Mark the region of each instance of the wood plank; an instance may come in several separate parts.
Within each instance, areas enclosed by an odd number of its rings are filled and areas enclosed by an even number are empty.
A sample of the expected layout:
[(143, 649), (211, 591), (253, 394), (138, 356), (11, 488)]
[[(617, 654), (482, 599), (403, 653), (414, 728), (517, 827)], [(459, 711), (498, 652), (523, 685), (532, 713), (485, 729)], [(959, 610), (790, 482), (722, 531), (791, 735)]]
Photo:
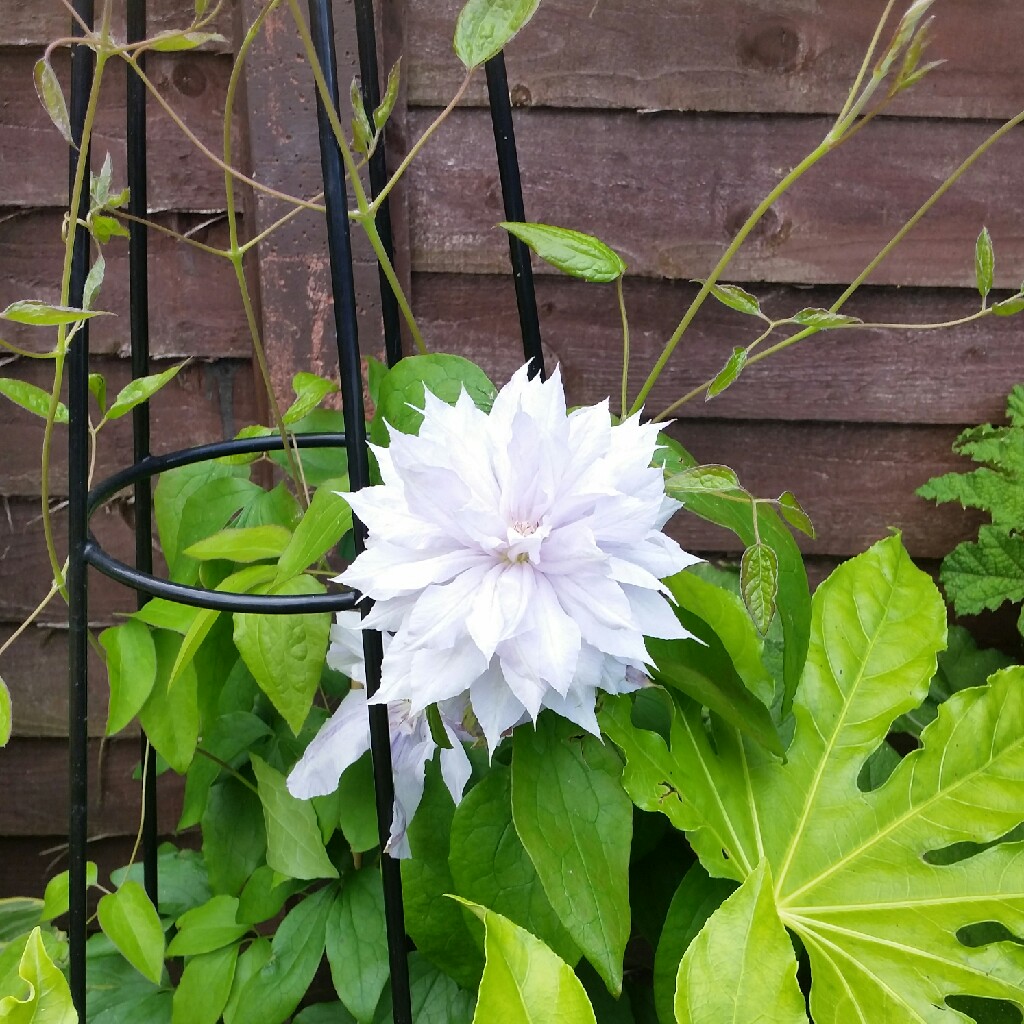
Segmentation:
[[(156, 231), (150, 231), (150, 345), (153, 358), (200, 356), (207, 358), (251, 358), (252, 347), (234, 273), (227, 260), (214, 257)], [(60, 232), (63, 212), (57, 209), (22, 210), (6, 219), (0, 216), (0, 309), (16, 300), (30, 298), (57, 302), (63, 254)], [(107, 270), (97, 307), (117, 314), (94, 321), (90, 333), (90, 349), (97, 354), (128, 354), (129, 346), (127, 239), (113, 239), (104, 249)], [(156, 221), (181, 234), (192, 231), (196, 240), (222, 249), (229, 244), (226, 221), (200, 215), (171, 213), (157, 216)], [(20, 347), (37, 351), (53, 347), (53, 332), (5, 323), (2, 338)]]
[[(233, 436), (240, 428), (256, 422), (251, 364), (235, 361), (191, 364), (151, 400), (153, 451), (159, 453)], [(40, 452), (43, 422), (4, 398), (0, 403), (0, 431), (5, 439), (4, 454), (0, 461), (0, 495), (30, 497), (41, 492)], [(105, 426), (100, 435), (96, 480), (132, 464), (131, 417), (124, 417)], [(4, 375), (16, 377), (49, 391), (52, 383), (52, 368), (47, 361), (34, 360), (3, 368)], [(101, 358), (92, 361), (92, 372), (105, 375), (111, 399), (130, 379), (129, 361)], [(66, 440), (62, 431), (55, 442), (50, 486), (57, 497), (66, 493)], [(153, 373), (164, 369), (168, 363), (153, 363)]]
[[(0, 777), (4, 780), (5, 798), (0, 804), (0, 835), (7, 837), (50, 836), (66, 835), (68, 812), (67, 773), (67, 741), (56, 739), (14, 739), (0, 752)], [(89, 836), (135, 835), (139, 826), (140, 804), (140, 785), (130, 777), (140, 758), (140, 746), (137, 739), (114, 739), (102, 746), (99, 740), (90, 740), (88, 764), (90, 779)], [(158, 782), (158, 826), (162, 834), (173, 832), (180, 815), (185, 780), (168, 771)]]
[[(1002, 421), (1006, 394), (1020, 379), (1024, 356), (1024, 339), (1018, 319), (992, 317), (954, 329), (930, 332), (847, 330), (820, 335), (748, 369), (737, 384), (710, 403), (699, 397), (675, 414), (681, 418), (953, 424)], [(589, 405), (610, 396), (616, 410), (621, 386), (621, 323), (614, 289), (545, 275), (536, 281), (548, 367), (560, 365), (574, 402)], [(523, 359), (511, 277), (419, 274), (414, 277), (414, 304), (431, 350), (456, 352), (480, 363), (495, 380), (506, 380)], [(704, 306), (646, 405), (652, 415), (720, 370), (735, 345), (749, 343), (759, 332), (758, 323), (711, 300)], [(698, 288), (690, 283), (627, 279), (625, 294), (631, 322), (631, 395), (635, 395)], [(976, 291), (866, 288), (852, 300), (847, 310), (872, 323), (924, 323), (951, 320), (978, 308)], [(838, 289), (754, 286), (768, 315), (781, 318), (807, 306), (828, 307), (839, 295)], [(969, 374), (970, 386), (956, 387), (956, 380)]]
[[(5, 52), (0, 63), (0, 96), (5, 97), (0, 113), (0, 207), (59, 206), (67, 201), (67, 146), (46, 115), (34, 91), (32, 69), (41, 52), (31, 49)], [(225, 207), (223, 173), (197, 151), (152, 98), (149, 104), (150, 210), (222, 211)], [(231, 67), (230, 56), (193, 51), (181, 54), (152, 54), (146, 70), (158, 91), (202, 142), (220, 155), (225, 94)], [(112, 154), (115, 186), (123, 186), (126, 177), (124, 151), (125, 129), (124, 116), (125, 68), (117, 61), (110, 63), (104, 80), (93, 145), (93, 157), (97, 171), (108, 150)], [(67, 82), (69, 62), (64, 51), (54, 55), (54, 67), (62, 81)]]
[[(790, 113), (837, 113), (844, 101), (886, 0), (690, 0), (630, 0), (544, 0), (534, 18), (509, 48), (508, 61), (513, 98), (521, 105), (573, 107)], [(946, 59), (948, 63), (897, 102), (892, 112), (912, 116), (1009, 118), (1024, 106), (1024, 78), (1021, 74), (1018, 43), (1024, 29), (1024, 11), (1016, 0), (960, 0), (935, 7), (934, 40), (928, 52), (930, 59)], [(410, 0), (408, 35), (414, 42), (403, 65), (413, 105), (445, 106), (462, 79), (462, 67), (452, 53), (451, 39), (462, 0)], [(479, 75), (469, 102), (485, 103), (485, 89)], [(910, 5), (896, 4), (897, 15)]]
[[(63, 737), (68, 735), (68, 650), (66, 630), (30, 627), (4, 654), (0, 662), (0, 671), (11, 692), (13, 712), (13, 729), (15, 737)], [(109, 690), (105, 669), (97, 654), (90, 648), (89, 659), (89, 736), (100, 737), (104, 735)], [(0, 625), (0, 645), (5, 644), (13, 632), (13, 627)], [(137, 731), (134, 723), (129, 734)]]
[[(43, 46), (53, 39), (66, 36), (70, 25), (70, 16), (60, 3), (48, 1), (41, 3), (24, 2), (9, 3), (0, 30), (0, 46), (24, 45)], [(194, 0), (150, 0), (148, 7), (149, 33), (172, 30), (179, 31), (190, 25), (194, 16)], [(227, 37), (227, 43), (203, 44), (208, 48), (224, 49), (230, 46), (233, 26), (233, 5), (227, 2), (207, 31), (217, 31)], [(115, 4), (112, 19), (112, 32), (115, 37), (124, 37), (124, 4)]]
[[(638, 115), (538, 110), (523, 112), (516, 129), (530, 219), (590, 231), (620, 251), (634, 276), (690, 279), (707, 274), (747, 216), (802, 154), (810, 152), (830, 127), (827, 119), (700, 115)], [(887, 120), (875, 124), (806, 175), (796, 188), (778, 201), (733, 262), (730, 280), (844, 284), (853, 278), (962, 159), (989, 134), (990, 125), (976, 122)], [(484, 111), (458, 110), (411, 167), (409, 192), (414, 271), (465, 273), (503, 272), (507, 264), (507, 242), (497, 224), (503, 216), (489, 119)], [(1024, 159), (1024, 134), (1015, 133), (993, 149), (875, 273), (874, 284), (974, 286), (974, 239), (986, 222), (996, 240), (998, 287), (1017, 288), (1024, 259), (1024, 194), (1013, 187)], [(410, 133), (414, 138), (426, 126), (431, 113), (410, 111)]]

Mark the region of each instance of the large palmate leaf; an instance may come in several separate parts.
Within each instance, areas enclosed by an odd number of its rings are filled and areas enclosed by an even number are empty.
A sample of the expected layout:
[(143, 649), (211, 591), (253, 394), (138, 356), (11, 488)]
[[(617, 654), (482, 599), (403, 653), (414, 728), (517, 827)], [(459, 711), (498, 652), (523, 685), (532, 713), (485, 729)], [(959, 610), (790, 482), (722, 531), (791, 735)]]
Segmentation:
[[(674, 708), (669, 741), (631, 726), (627, 699), (618, 697), (605, 712), (605, 727), (627, 756), (624, 784), (638, 804), (665, 811), (689, 836), (707, 871), (743, 882), (764, 871), (774, 880), (766, 910), (802, 939), (812, 967), (811, 1012), (816, 1024), (963, 1021), (946, 1000), (966, 996), (1006, 1000), (1024, 1008), (1024, 947), (1008, 941), (966, 946), (957, 938), (967, 927), (991, 921), (1000, 927), (987, 932), (1024, 936), (1024, 844), (994, 843), (1024, 819), (1024, 667), (997, 672), (986, 684), (950, 696), (922, 736), (922, 747), (905, 758), (882, 786), (868, 793), (858, 789), (858, 774), (895, 719), (923, 701), (945, 638), (945, 611), (932, 581), (914, 567), (895, 536), (839, 568), (816, 592), (806, 667), (794, 706), (796, 730), (785, 764), (730, 728), (715, 724), (711, 738), (697, 708), (684, 701)], [(758, 907), (764, 891), (744, 905), (752, 927), (738, 930), (723, 908), (709, 919), (702, 948), (712, 948), (730, 934), (735, 957), (748, 955), (741, 945), (765, 930)], [(965, 842), (992, 845), (964, 859), (929, 856), (935, 851)], [(693, 985), (696, 952), (681, 970)]]

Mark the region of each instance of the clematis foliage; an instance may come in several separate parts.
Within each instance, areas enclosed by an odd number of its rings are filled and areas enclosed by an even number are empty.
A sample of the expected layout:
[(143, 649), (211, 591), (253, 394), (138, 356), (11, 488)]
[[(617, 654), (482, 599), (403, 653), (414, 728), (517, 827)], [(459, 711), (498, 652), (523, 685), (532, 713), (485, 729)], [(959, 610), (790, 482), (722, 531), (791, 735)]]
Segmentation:
[[(1024, 843), (996, 842), (1024, 819), (1024, 668), (999, 671), (984, 685), (949, 697), (922, 735), (922, 747), (905, 757), (885, 783), (869, 793), (857, 787), (860, 768), (885, 739), (890, 723), (925, 699), (946, 634), (944, 608), (931, 579), (914, 567), (896, 536), (839, 568), (815, 595), (807, 664), (794, 706), (796, 729), (785, 763), (717, 721), (707, 730), (699, 708), (683, 699), (673, 707), (669, 740), (631, 725), (628, 697), (616, 697), (603, 712), (603, 726), (628, 758), (623, 783), (639, 806), (664, 811), (688, 836), (708, 872), (741, 882), (741, 889), (714, 914), (681, 961), (675, 1011), (681, 1020), (731, 1020), (737, 1003), (790, 1008), (779, 1020), (804, 1019), (792, 1012), (795, 987), (779, 1002), (780, 972), (792, 979), (793, 950), (777, 920), (804, 943), (813, 975), (809, 1010), (816, 1024), (890, 1021), (937, 1022), (965, 1020), (951, 1004), (965, 997), (1004, 1000), (1024, 1008), (1024, 947), (1006, 939), (1024, 935)], [(744, 976), (742, 991), (705, 967), (726, 947), (734, 959), (770, 960), (778, 969)]]

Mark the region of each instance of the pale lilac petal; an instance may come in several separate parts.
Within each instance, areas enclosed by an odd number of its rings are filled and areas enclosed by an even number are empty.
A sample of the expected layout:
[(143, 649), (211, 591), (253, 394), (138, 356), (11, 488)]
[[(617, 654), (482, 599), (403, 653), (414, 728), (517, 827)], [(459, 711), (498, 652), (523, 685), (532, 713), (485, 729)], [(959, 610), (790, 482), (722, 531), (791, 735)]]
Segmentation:
[(446, 729), (449, 740), (452, 744), (451, 749), (441, 749), (439, 757), (442, 777), (456, 805), (460, 803), (472, 773), (472, 766), (463, 744), (455, 734), (453, 730)]
[(493, 753), (505, 733), (526, 718), (525, 708), (512, 692), (499, 669), (492, 663), (491, 667), (471, 685), (470, 694), (473, 710), (486, 740), (489, 751)]
[(437, 747), (427, 733), (425, 740), (414, 734), (406, 739), (392, 739), (392, 761), (395, 791), (394, 811), (389, 840), (384, 851), (396, 858), (409, 858), (411, 854), (406, 832), (422, 799), (424, 787), (424, 773), (426, 763), (432, 756)]
[(369, 749), (370, 741), (366, 691), (358, 688), (349, 692), (333, 715), (321, 728), (287, 778), (287, 788), (293, 796), (303, 799), (328, 795), (337, 789), (342, 773)]
[(642, 624), (644, 635), (668, 640), (689, 638), (694, 636), (683, 627), (666, 599), (656, 592), (626, 585), (624, 589), (637, 622)]
[(573, 686), (564, 697), (554, 692), (548, 692), (542, 705), (574, 723), (592, 735), (600, 737), (601, 733), (595, 712), (596, 696), (596, 688), (592, 686)]

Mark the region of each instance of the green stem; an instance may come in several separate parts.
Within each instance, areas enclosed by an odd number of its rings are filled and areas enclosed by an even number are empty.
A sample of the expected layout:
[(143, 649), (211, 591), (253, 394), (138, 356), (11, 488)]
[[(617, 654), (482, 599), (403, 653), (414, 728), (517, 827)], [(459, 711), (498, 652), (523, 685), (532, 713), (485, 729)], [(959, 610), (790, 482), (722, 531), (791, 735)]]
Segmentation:
[(621, 417), (625, 418), (628, 405), (628, 384), (630, 360), (630, 331), (627, 312), (624, 299), (623, 278), (621, 274), (616, 280), (616, 290), (622, 326), (623, 338), (623, 353), (621, 383), (621, 400), (620, 411)]

